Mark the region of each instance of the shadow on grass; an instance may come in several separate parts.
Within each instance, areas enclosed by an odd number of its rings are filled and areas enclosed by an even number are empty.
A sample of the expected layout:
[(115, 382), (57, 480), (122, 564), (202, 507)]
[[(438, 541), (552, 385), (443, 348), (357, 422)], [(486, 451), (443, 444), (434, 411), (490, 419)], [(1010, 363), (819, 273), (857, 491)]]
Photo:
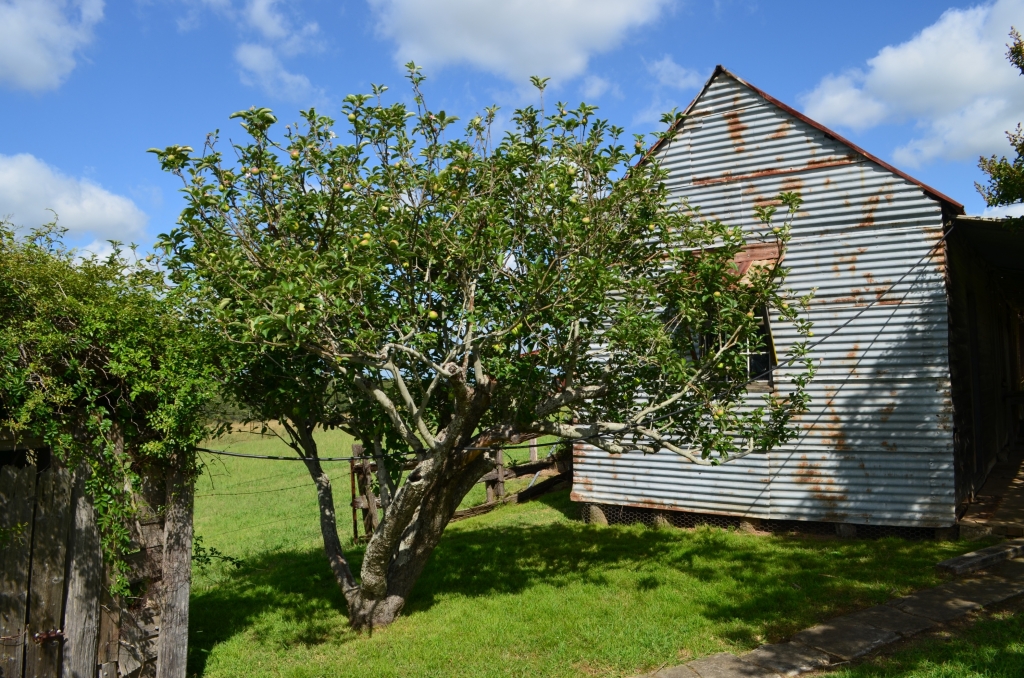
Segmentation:
[[(668, 586), (688, 590), (686, 604), (695, 614), (723, 624), (741, 618), (748, 628), (763, 628), (774, 641), (822, 618), (885, 601), (890, 596), (930, 584), (936, 544), (891, 539), (869, 542), (808, 540), (773, 537), (750, 537), (715, 529), (689, 531), (648, 529), (640, 526), (601, 528), (570, 522), (534, 524), (505, 524), (473, 523), (448, 531), (427, 566), (403, 612), (411, 618), (426, 612), (442, 598), (455, 595), (469, 598), (522, 593), (536, 586), (592, 585), (598, 587), (629, 587), (642, 593)], [(355, 636), (343, 628), (344, 604), (321, 550), (280, 552), (253, 559), (219, 585), (192, 593), (189, 673), (203, 674), (207, 655), (216, 644), (244, 631), (256, 641), (272, 637), (276, 643), (313, 645), (325, 642), (350, 642)], [(541, 499), (567, 516), (576, 512), (564, 491)], [(266, 633), (262, 619), (272, 613), (283, 619), (285, 629)], [(736, 631), (732, 640), (752, 645), (751, 631)], [(350, 553), (357, 572), (363, 554)]]

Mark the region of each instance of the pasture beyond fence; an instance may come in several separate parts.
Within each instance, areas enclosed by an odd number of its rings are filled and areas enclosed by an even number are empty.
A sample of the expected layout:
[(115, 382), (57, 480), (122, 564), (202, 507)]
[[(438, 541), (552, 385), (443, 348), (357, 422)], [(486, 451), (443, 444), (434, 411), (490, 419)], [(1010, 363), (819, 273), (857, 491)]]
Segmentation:
[(147, 472), (137, 497), (139, 512), (132, 528), (133, 545), (138, 549), (128, 556), (127, 574), (132, 594), (114, 599), (109, 592), (109, 571), (104, 563), (93, 502), (85, 490), (85, 469), (69, 471), (41, 444), (20, 449), (0, 448), (0, 530), (9, 535), (0, 553), (0, 678), (106, 678), (137, 677), (184, 678), (187, 647), (188, 599), (191, 568), (191, 485), (177, 473)]

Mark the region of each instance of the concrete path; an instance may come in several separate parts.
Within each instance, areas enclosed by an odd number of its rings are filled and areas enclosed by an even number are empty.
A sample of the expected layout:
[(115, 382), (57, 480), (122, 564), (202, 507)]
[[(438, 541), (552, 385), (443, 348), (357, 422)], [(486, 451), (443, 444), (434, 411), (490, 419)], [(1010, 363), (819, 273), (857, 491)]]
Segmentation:
[(960, 538), (977, 539), (991, 535), (1011, 537), (1024, 537), (1024, 451), (1017, 447), (1008, 458), (997, 463), (990, 472), (974, 503), (970, 504), (966, 513), (959, 522)]
[(873, 607), (830, 620), (797, 633), (789, 642), (765, 645), (738, 657), (729, 653), (721, 653), (648, 674), (644, 678), (778, 678), (797, 675), (861, 657), (892, 643), (943, 623), (949, 622), (981, 608), (1024, 593), (1024, 558), (1016, 558), (1001, 563), (985, 571)]

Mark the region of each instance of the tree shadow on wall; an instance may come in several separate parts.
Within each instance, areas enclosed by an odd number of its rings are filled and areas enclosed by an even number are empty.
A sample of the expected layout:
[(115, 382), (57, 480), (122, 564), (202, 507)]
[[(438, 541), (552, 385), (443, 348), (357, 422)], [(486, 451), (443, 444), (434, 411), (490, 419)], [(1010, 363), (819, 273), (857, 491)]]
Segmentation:
[(852, 322), (826, 339), (819, 351), (825, 356), (812, 386), (817, 390), (809, 412), (800, 418), (806, 434), (788, 449), (772, 453), (772, 514), (796, 513), (810, 520), (858, 524), (906, 521), (937, 527), (953, 523), (953, 433), (949, 397), (948, 330), (945, 295), (924, 269), (868, 307), (854, 305), (840, 310), (833, 322), (839, 324), (856, 315)]

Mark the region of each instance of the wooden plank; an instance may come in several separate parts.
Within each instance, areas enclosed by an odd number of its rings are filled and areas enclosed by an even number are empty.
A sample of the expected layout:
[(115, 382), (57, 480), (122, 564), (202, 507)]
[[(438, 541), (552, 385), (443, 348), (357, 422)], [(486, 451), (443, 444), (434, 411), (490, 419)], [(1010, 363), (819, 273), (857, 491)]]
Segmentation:
[(72, 501), (73, 513), (69, 546), (68, 589), (63, 625), (65, 642), (63, 649), (62, 678), (93, 678), (97, 672), (100, 617), (100, 601), (103, 585), (104, 565), (100, 539), (93, 502), (85, 489), (85, 481), (89, 471), (87, 465), (83, 464), (76, 470)]
[[(116, 665), (119, 654), (120, 632), (120, 606), (109, 593), (109, 589), (104, 584), (100, 600), (100, 612), (99, 635), (97, 662), (102, 666), (111, 667), (116, 676)], [(105, 583), (109, 583), (109, 578), (105, 577)]]
[(157, 642), (158, 652), (156, 678), (185, 678), (186, 674), (193, 523), (193, 482), (181, 471), (176, 469), (168, 476), (162, 580), (163, 599), (162, 603), (160, 636)]
[(63, 610), (67, 547), (71, 517), (71, 474), (54, 459), (49, 468), (39, 474), (36, 486), (36, 508), (33, 527), (32, 556), (26, 632), (31, 640), (26, 643), (24, 675), (39, 678), (57, 678), (60, 674), (61, 643), (58, 637), (35, 643), (34, 634), (48, 635), (60, 629), (63, 618)]
[(532, 464), (538, 461), (538, 449), (536, 439), (530, 440), (529, 449), (529, 460)]
[(0, 676), (21, 677), (23, 670), (29, 577), (36, 478), (36, 466), (28, 465), (20, 469), (14, 466), (0, 466), (0, 528), (9, 529), (24, 525), (24, 531), (0, 549)]
[(511, 503), (524, 503), (548, 492), (560, 489), (571, 482), (572, 477), (570, 473), (562, 473), (537, 484), (530, 488), (525, 489), (516, 494), (510, 495), (502, 499), (489, 502), (455, 512), (449, 522), (455, 522), (490, 512), (500, 505)]
[[(511, 478), (516, 478), (528, 475), (533, 475), (537, 472), (555, 468), (555, 464), (553, 460), (545, 460), (534, 463), (533, 462), (516, 465), (504, 469), (504, 478), (507, 480)], [(482, 476), (478, 482), (485, 482), (497, 480), (498, 471), (495, 469)]]
[[(350, 503), (353, 508), (360, 509), (368, 509), (369, 503), (365, 496), (356, 496)], [(374, 497), (376, 506), (379, 508), (381, 504), (379, 497)]]

